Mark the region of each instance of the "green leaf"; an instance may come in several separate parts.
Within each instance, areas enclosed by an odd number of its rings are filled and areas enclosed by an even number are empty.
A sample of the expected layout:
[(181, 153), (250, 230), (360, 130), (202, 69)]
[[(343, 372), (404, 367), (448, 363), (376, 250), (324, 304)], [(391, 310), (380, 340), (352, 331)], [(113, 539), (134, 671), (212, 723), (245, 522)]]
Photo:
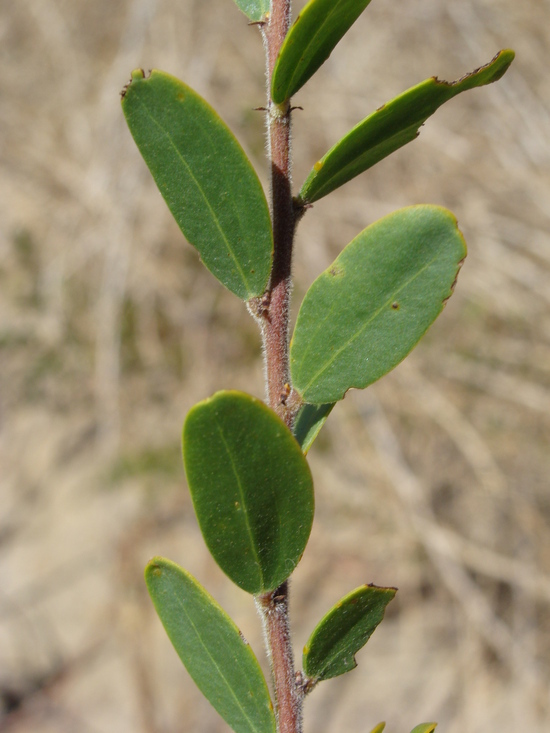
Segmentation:
[(297, 92), (328, 58), (334, 48), (370, 2), (370, 0), (310, 0), (305, 6), (290, 29), (281, 48), (273, 73), (271, 94), (274, 102), (280, 104)]
[(249, 19), (250, 21), (257, 22), (263, 20), (270, 10), (270, 0), (235, 0), (236, 4)]
[(441, 207), (425, 205), (401, 209), (369, 226), (351, 242), (329, 268), (317, 278), (308, 291), (300, 308), (291, 345), (291, 370), (293, 385), (306, 403), (321, 404), (341, 400), (348, 389), (366, 387), (394, 368), (409, 353), (441, 311), (452, 293), (459, 269), (466, 254), (466, 247), (453, 215)]
[(146, 79), (142, 70), (132, 72), (132, 80), (124, 92), (122, 106), (130, 130), (139, 149), (176, 221), (189, 242), (198, 250), (205, 265), (225, 286), (243, 300), (263, 294), (268, 281), (271, 267), (273, 244), (269, 212), (265, 196), (257, 175), (237, 140), (218, 115), (196, 92), (174, 77), (154, 69)]
[(386, 724), (385, 722), (381, 722), (372, 729), (371, 733), (382, 733), (382, 732), (384, 729)]
[(308, 677), (316, 681), (325, 680), (345, 673), (357, 667), (355, 655), (366, 643), (383, 618), (386, 606), (395, 597), (396, 588), (384, 588), (368, 585), (356, 589), (340, 600), (323, 618), (314, 630), (304, 649), (303, 658), (304, 671)]
[(297, 414), (293, 430), (293, 434), (301, 447), (304, 455), (306, 455), (327, 419), (334, 406), (335, 403), (316, 405), (306, 403), (302, 406)]
[(201, 530), (209, 550), (223, 571), (242, 589), (254, 594), (274, 590), (291, 574), (305, 549), (313, 521), (314, 503), (312, 480), (308, 464), (297, 442), (281, 419), (262, 402), (246, 394), (234, 391), (222, 391), (195, 406), (188, 414), (183, 431), (183, 451), (185, 468), (193, 502)]
[(161, 621), (177, 653), (200, 690), (226, 722), (238, 733), (275, 733), (276, 725), (271, 701), (265, 680), (254, 653), (231, 619), (198, 582), (184, 570), (165, 558), (154, 558), (148, 565), (145, 572), (147, 587)]
[(454, 82), (441, 81), (433, 77), (408, 90), (380, 108), (357, 125), (316, 163), (306, 179), (300, 191), (299, 200), (303, 203), (311, 203), (325, 196), (417, 137), (420, 127), (441, 105), (463, 91), (494, 82), (501, 78), (512, 62), (515, 53), (510, 50), (505, 50), (498, 53), (490, 63)]
[(416, 726), (410, 733), (433, 733), (438, 723), (424, 723)]

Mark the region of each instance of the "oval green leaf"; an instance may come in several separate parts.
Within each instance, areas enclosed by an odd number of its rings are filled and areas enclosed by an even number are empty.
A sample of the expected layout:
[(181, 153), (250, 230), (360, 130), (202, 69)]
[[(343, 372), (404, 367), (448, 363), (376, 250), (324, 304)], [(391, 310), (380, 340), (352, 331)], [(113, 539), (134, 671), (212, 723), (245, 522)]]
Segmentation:
[(280, 104), (297, 92), (328, 58), (334, 48), (370, 2), (370, 0), (310, 0), (305, 6), (290, 29), (281, 48), (273, 73), (271, 94), (274, 102)]
[(296, 417), (293, 429), (293, 434), (301, 447), (304, 455), (306, 455), (327, 419), (334, 406), (334, 403), (315, 405), (305, 403), (300, 409)]
[(463, 91), (491, 83), (501, 78), (512, 62), (515, 53), (510, 50), (505, 50), (498, 53), (490, 63), (454, 82), (441, 81), (433, 77), (408, 90), (380, 108), (357, 125), (316, 163), (306, 179), (300, 191), (299, 200), (303, 203), (313, 203), (369, 168), (417, 137), (420, 127), (441, 105)]
[(124, 93), (122, 106), (130, 131), (170, 210), (186, 238), (198, 250), (205, 265), (225, 286), (244, 301), (264, 293), (270, 274), (273, 246), (270, 218), (266, 199), (258, 177), (239, 143), (215, 111), (194, 91), (176, 78), (155, 69), (147, 79), (142, 70), (136, 70)]
[(188, 414), (183, 431), (183, 450), (185, 469), (194, 506), (201, 530), (209, 550), (220, 567), (239, 587), (253, 594), (274, 590), (291, 574), (305, 549), (313, 521), (314, 503), (312, 479), (308, 464), (297, 442), (281, 419), (262, 402), (246, 394), (234, 391), (222, 391), (194, 407)]
[(253, 22), (257, 22), (262, 21), (269, 12), (270, 8), (270, 0), (235, 0), (236, 4), (247, 17)]
[(254, 653), (231, 619), (198, 582), (184, 570), (165, 558), (154, 558), (148, 565), (145, 572), (147, 587), (161, 621), (177, 653), (200, 690), (222, 717), (236, 733), (275, 733), (276, 726), (274, 713), (266, 682)]
[(355, 655), (366, 643), (383, 618), (386, 607), (396, 594), (396, 588), (384, 588), (368, 585), (356, 589), (340, 600), (323, 618), (316, 627), (304, 649), (303, 658), (304, 671), (309, 678), (317, 682), (338, 676), (354, 669), (357, 665)]
[(424, 723), (416, 726), (410, 733), (433, 733), (433, 732), (437, 726), (437, 723)]
[(439, 314), (452, 293), (459, 269), (466, 255), (466, 247), (454, 216), (447, 209), (427, 205), (404, 208), (385, 217), (368, 227), (349, 244), (329, 268), (317, 278), (308, 291), (300, 308), (291, 345), (291, 370), (293, 385), (306, 403), (320, 404), (341, 400), (348, 389), (366, 387), (394, 368), (409, 353)]

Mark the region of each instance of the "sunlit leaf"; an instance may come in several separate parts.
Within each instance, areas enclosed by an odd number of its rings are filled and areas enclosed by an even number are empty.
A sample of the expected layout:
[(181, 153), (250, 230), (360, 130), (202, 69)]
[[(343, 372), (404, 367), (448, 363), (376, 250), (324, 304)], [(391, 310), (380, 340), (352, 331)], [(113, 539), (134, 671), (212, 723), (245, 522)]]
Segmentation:
[(454, 82), (441, 81), (433, 77), (408, 90), (380, 108), (357, 125), (316, 163), (306, 179), (300, 191), (299, 198), (302, 202), (311, 203), (323, 197), (417, 137), (421, 125), (444, 103), (463, 91), (491, 83), (501, 78), (512, 62), (515, 53), (510, 50), (505, 50), (498, 53), (490, 63)]
[(272, 77), (272, 98), (274, 102), (280, 104), (297, 92), (328, 58), (334, 48), (370, 2), (370, 0), (310, 0), (305, 6), (290, 29), (281, 48)]
[(214, 110), (194, 91), (176, 78), (159, 71), (152, 71), (148, 78), (139, 70), (133, 72), (131, 81), (124, 93), (122, 104), (128, 125), (137, 145), (174, 217), (187, 239), (199, 251), (202, 261), (225, 286), (243, 300), (263, 294), (269, 278), (273, 246), (270, 218), (266, 199), (257, 175), (235, 137)]
[(304, 550), (310, 533), (313, 517), (314, 503), (311, 473), (298, 443), (281, 419), (262, 402), (246, 394), (233, 391), (224, 391), (197, 405), (189, 412), (183, 429), (183, 449), (185, 468), (193, 502), (201, 530), (209, 550), (224, 572), (241, 588), (255, 594), (275, 589), (292, 573)]
[(385, 722), (381, 722), (372, 729), (370, 733), (382, 733), (382, 732), (384, 729), (386, 724)]
[(154, 558), (148, 565), (145, 573), (147, 586), (157, 612), (176, 651), (191, 676), (201, 691), (227, 723), (238, 733), (274, 733), (276, 726), (272, 705), (265, 680), (255, 655), (231, 619), (198, 582), (184, 570), (165, 558)]
[(306, 675), (313, 680), (324, 680), (346, 673), (356, 667), (355, 655), (366, 643), (383, 618), (386, 606), (395, 597), (396, 588), (381, 588), (370, 585), (358, 588), (340, 600), (323, 618), (314, 630), (304, 649), (303, 664)]
[(251, 21), (261, 21), (270, 10), (270, 0), (234, 0), (237, 5), (247, 16)]
[(300, 445), (305, 456), (306, 455), (327, 419), (334, 406), (335, 403), (316, 405), (306, 403), (302, 406), (297, 414), (293, 430), (293, 434)]
[(307, 293), (300, 308), (291, 345), (291, 369), (293, 385), (306, 403), (323, 404), (340, 400), (351, 387), (363, 388), (379, 379), (404, 359), (439, 314), (452, 293), (459, 269), (466, 254), (466, 247), (454, 216), (448, 210), (435, 206), (416, 206), (399, 210), (368, 227), (351, 242), (329, 268), (317, 278)]
[(438, 723), (424, 723), (416, 726), (410, 733), (433, 733)]

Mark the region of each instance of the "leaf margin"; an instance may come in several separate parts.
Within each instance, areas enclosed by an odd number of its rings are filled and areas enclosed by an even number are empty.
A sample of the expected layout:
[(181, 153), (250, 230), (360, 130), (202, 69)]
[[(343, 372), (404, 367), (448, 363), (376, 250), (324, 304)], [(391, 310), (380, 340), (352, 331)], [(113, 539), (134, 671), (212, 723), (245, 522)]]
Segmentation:
[[(271, 97), (275, 104), (282, 104), (302, 88), (326, 61), (336, 46), (367, 7), (372, 0), (309, 0), (303, 8), (289, 30), (282, 45), (272, 74)], [(318, 51), (323, 30), (330, 40), (320, 58), (304, 62), (303, 58), (309, 56), (308, 51), (313, 47)], [(342, 15), (348, 10), (348, 19), (343, 23), (334, 36), (334, 30), (339, 19), (338, 14)], [(302, 43), (302, 54), (296, 58), (296, 49)], [(295, 78), (298, 71), (302, 72), (296, 82)], [(349, 7), (354, 9), (350, 14)], [(324, 13), (325, 17), (318, 18)], [(327, 25), (330, 29), (327, 34)]]
[[(232, 619), (198, 581), (187, 571), (172, 561), (162, 557), (156, 556), (150, 560), (145, 569), (145, 579), (148, 591), (162, 624), (176, 652), (200, 691), (221, 716), (236, 733), (267, 733), (276, 733), (276, 721), (268, 686), (255, 654)], [(232, 665), (240, 664), (240, 670), (247, 671), (247, 683), (254, 679), (257, 695), (258, 691), (266, 704), (262, 711), (262, 704), (254, 706), (263, 716), (260, 724), (247, 726), (237, 724), (234, 717), (220, 710), (220, 691), (213, 692), (210, 684), (197, 680), (201, 675), (201, 663), (193, 651), (187, 652), (180, 640), (174, 637), (182, 631), (181, 612), (174, 626), (170, 623), (169, 614), (163, 606), (164, 597), (161, 591), (157, 592), (159, 585), (158, 581), (163, 572), (175, 575), (178, 580), (200, 596), (211, 614), (220, 621), (219, 630), (224, 626), (224, 634), (220, 633), (220, 640), (216, 647), (216, 651), (223, 647), (224, 636), (229, 635), (233, 644)], [(215, 669), (227, 684), (227, 688), (241, 710), (244, 718), (249, 720), (249, 716), (245, 711), (246, 705), (255, 695), (244, 701), (239, 700), (233, 687), (220, 669), (219, 664), (213, 659), (212, 654), (205, 644), (193, 621), (189, 617), (189, 623), (212, 662)], [(211, 672), (208, 676), (208, 683), (212, 683), (213, 676)], [(213, 624), (209, 622), (209, 631), (213, 629)], [(179, 601), (180, 607), (184, 610), (183, 602)]]
[[(187, 241), (197, 250), (203, 263), (219, 282), (245, 302), (263, 294), (268, 283), (272, 266), (274, 246), (268, 203), (256, 170), (233, 132), (213, 107), (189, 85), (172, 75), (157, 69), (151, 70), (147, 76), (142, 69), (135, 69), (122, 92), (122, 108), (130, 132), (167, 206)], [(211, 175), (211, 167), (204, 156), (196, 156), (197, 143), (187, 147), (194, 153), (183, 155), (181, 147), (184, 126), (183, 121), (200, 129), (204, 141), (208, 139), (209, 154), (223, 161), (223, 175), (218, 175), (218, 184)], [(226, 186), (234, 186), (233, 178), (238, 172), (240, 182), (246, 181), (246, 190), (241, 186), (239, 196), (227, 195)], [(162, 134), (152, 135), (151, 130), (158, 129)], [(177, 177), (173, 170), (174, 162), (179, 170)], [(232, 264), (227, 268), (227, 256)]]
[[(281, 418), (264, 402), (247, 393), (236, 390), (221, 390), (191, 407), (187, 415), (182, 432), (182, 444), (185, 471), (195, 511), (203, 537), (211, 554), (224, 573), (239, 587), (247, 592), (255, 595), (272, 591), (288, 578), (300, 560), (308, 541), (312, 526), (315, 506), (311, 469), (297, 441)], [(276, 440), (270, 440), (269, 450), (265, 444), (261, 454), (261, 466), (265, 470), (266, 455), (272, 457), (274, 451), (280, 451), (283, 440), (289, 451), (284, 460), (277, 463), (288, 472), (290, 467), (298, 465), (301, 475), (293, 488), (300, 485), (292, 504), (291, 522), (276, 522), (279, 529), (283, 527), (286, 532), (281, 540), (280, 532), (276, 536), (276, 542), (289, 541), (289, 535), (294, 543), (291, 548), (287, 545), (282, 553), (280, 544), (278, 553), (273, 553), (273, 548), (261, 548), (259, 543), (251, 550), (252, 562), (260, 565), (263, 553), (278, 554), (281, 570), (266, 582), (265, 567), (258, 569), (259, 582), (245, 577), (242, 547), (240, 551), (238, 537), (229, 535), (225, 526), (223, 534), (212, 530), (214, 523), (204, 510), (205, 488), (198, 483), (204, 479), (200, 471), (190, 465), (193, 459), (186, 448), (194, 438), (193, 431), (197, 424), (197, 416), (200, 421), (223, 402), (233, 401), (232, 414), (233, 427), (235, 423), (235, 405), (240, 401), (242, 406), (249, 408), (264, 420), (272, 422), (268, 430), (276, 429), (279, 433)], [(253, 435), (249, 428), (251, 420), (247, 420), (248, 435), (257, 453), (260, 446), (257, 429)], [(238, 571), (227, 562), (228, 546), (234, 554), (238, 552), (239, 562), (235, 561)], [(243, 509), (244, 497), (234, 502), (236, 515)], [(215, 515), (215, 520), (226, 522), (228, 517), (224, 508), (221, 513)], [(245, 520), (250, 538), (254, 539), (248, 515)], [(215, 487), (210, 475), (206, 493)], [(280, 502), (281, 490), (272, 494)], [(228, 460), (235, 471), (234, 455)], [(281, 481), (282, 469), (277, 472), (277, 481)], [(298, 509), (302, 512), (301, 521), (297, 523)], [(264, 484), (263, 498), (267, 497), (267, 485)], [(280, 511), (282, 505), (278, 502), (274, 511)], [(263, 512), (260, 518), (264, 523), (267, 516)], [(288, 480), (285, 484), (285, 491), (291, 485)], [(282, 573), (283, 563), (286, 569)]]
[[(399, 209), (383, 217), (366, 228), (343, 249), (336, 259), (311, 285), (301, 303), (290, 345), (290, 364), (293, 387), (305, 403), (322, 404), (342, 400), (349, 389), (363, 389), (378, 380), (398, 365), (412, 350), (440, 314), (454, 291), (458, 275), (467, 253), (466, 244), (456, 218), (448, 209), (435, 205), (414, 205)], [(424, 214), (441, 216), (441, 224), (451, 227), (454, 240), (453, 246), (461, 248), (452, 259), (456, 261), (453, 281), (446, 287), (436, 314), (427, 324), (413, 344), (400, 350), (399, 358), (393, 357), (389, 368), (375, 370), (375, 374), (364, 370), (361, 377), (356, 375), (344, 386), (322, 388), (314, 383), (321, 373), (329, 368), (345, 349), (341, 347), (312, 377), (310, 372), (305, 383), (304, 370), (311, 369), (311, 359), (307, 359), (308, 352), (315, 346), (313, 339), (327, 322), (333, 311), (336, 301), (333, 292), (331, 296), (332, 307), (327, 316), (313, 315), (316, 304), (315, 299), (321, 302), (327, 298), (327, 293), (345, 270), (340, 264), (350, 258), (358, 248), (365, 248), (363, 237), (372, 239), (376, 237), (381, 241), (380, 230), (382, 226), (387, 227), (390, 235), (396, 231), (395, 220), (398, 216), (403, 217), (413, 213), (413, 219)], [(345, 298), (346, 307), (357, 309), (357, 305), (348, 291)], [(305, 337), (309, 323), (314, 323), (315, 334)], [(329, 341), (325, 327), (323, 346), (334, 350)], [(371, 254), (374, 247), (367, 241), (366, 253)], [(358, 272), (357, 267), (353, 266), (350, 271)], [(376, 240), (376, 247), (380, 246), (380, 242)], [(380, 308), (375, 317), (382, 313)]]
[[(354, 589), (343, 597), (322, 617), (313, 630), (303, 650), (303, 669), (307, 676), (315, 683), (336, 677), (351, 671), (357, 666), (356, 655), (366, 644), (384, 617), (387, 606), (394, 598), (397, 592), (397, 588), (376, 586), (372, 584), (367, 584)], [(315, 672), (311, 662), (312, 651), (317, 646), (323, 646), (322, 634), (333, 636), (344, 628), (342, 622), (347, 610), (354, 611), (353, 607), (362, 602), (369, 602), (373, 597), (380, 596), (379, 603), (375, 610), (368, 612), (367, 616), (375, 616), (368, 622), (363, 614), (357, 618), (354, 624), (346, 630), (345, 635), (349, 640), (350, 630), (360, 626), (364, 626), (358, 642), (353, 643), (353, 648), (344, 651), (337, 649), (338, 643), (342, 639), (337, 639), (335, 644), (336, 650), (331, 660), (325, 659), (322, 667)], [(351, 659), (341, 659), (342, 654), (349, 655)], [(327, 671), (336, 666), (336, 671)], [(387, 600), (381, 598), (386, 596)]]
[[(440, 80), (435, 76), (431, 77), (408, 89), (380, 107), (357, 124), (327, 151), (313, 166), (302, 185), (296, 200), (299, 207), (312, 204), (324, 197), (373, 166), (419, 136), (421, 126), (445, 103), (462, 92), (498, 81), (507, 71), (515, 56), (511, 49), (502, 49), (486, 64), (452, 82)], [(433, 92), (434, 97), (441, 93), (442, 100), (433, 105), (433, 109), (426, 114), (413, 118), (408, 125), (400, 127), (392, 136), (381, 139), (383, 127), (389, 116), (394, 127), (402, 114), (400, 107), (409, 104), (412, 108), (416, 103), (414, 97), (421, 94), (429, 95)], [(340, 161), (345, 155), (347, 146), (353, 149), (353, 158), (347, 163), (340, 165)], [(370, 135), (373, 139), (369, 148), (364, 148), (365, 141)], [(326, 170), (335, 169), (328, 179)]]

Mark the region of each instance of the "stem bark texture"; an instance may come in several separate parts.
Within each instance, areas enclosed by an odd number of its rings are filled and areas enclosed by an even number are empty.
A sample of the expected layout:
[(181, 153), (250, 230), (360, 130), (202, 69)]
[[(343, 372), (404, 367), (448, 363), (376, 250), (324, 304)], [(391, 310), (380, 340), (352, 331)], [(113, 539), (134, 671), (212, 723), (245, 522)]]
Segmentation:
[[(263, 299), (260, 317), (266, 368), (266, 383), (268, 404), (291, 429), (296, 410), (292, 408), (289, 360), (289, 315), (293, 240), (297, 219), (291, 192), (291, 109), (289, 99), (281, 105), (274, 105), (270, 93), (272, 73), (282, 44), (289, 28), (291, 15), (291, 0), (272, 0), (270, 15), (261, 27), (266, 51), (268, 95), (266, 117), (269, 162), (271, 166), (271, 208), (274, 242), (274, 257), (269, 287)], [(278, 733), (302, 733), (303, 688), (296, 678), (290, 634), (288, 580), (274, 591), (257, 597), (257, 606), (263, 621), (274, 686)]]

